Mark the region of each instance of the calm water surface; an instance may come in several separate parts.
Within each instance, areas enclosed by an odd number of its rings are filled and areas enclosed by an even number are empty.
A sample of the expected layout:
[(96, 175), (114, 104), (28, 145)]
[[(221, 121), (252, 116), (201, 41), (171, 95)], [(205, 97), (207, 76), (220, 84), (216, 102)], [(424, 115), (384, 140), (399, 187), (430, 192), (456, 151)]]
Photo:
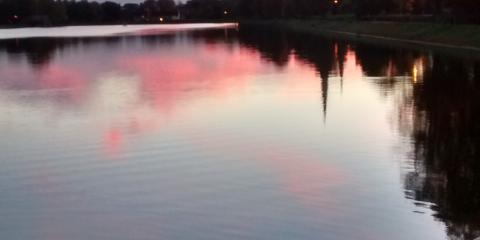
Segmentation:
[(333, 239), (473, 239), (480, 236), (480, 63), (474, 60), (297, 34), (222, 26), (218, 29), (189, 30), (161, 32), (143, 31), (122, 35), (82, 38), (27, 38), (0, 40), (0, 239), (209, 239)]

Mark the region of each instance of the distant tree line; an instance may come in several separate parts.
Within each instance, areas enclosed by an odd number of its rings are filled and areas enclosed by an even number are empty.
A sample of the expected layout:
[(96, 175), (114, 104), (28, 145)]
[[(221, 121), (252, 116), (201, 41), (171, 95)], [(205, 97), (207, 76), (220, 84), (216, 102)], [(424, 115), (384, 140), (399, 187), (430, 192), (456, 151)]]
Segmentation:
[(100, 3), (95, 1), (90, 1), (82, 0), (78, 1), (74, 0), (0, 0), (0, 24), (6, 25), (13, 24), (38, 25), (81, 24), (117, 23), (126, 22), (132, 23), (137, 22), (159, 22), (161, 17), (166, 19), (177, 15), (177, 7), (174, 0), (147, 0), (140, 4), (135, 4), (131, 3), (122, 5), (116, 2), (108, 1)]
[(91, 24), (114, 23), (148, 23), (175, 20), (189, 20), (252, 18), (289, 18), (322, 17), (330, 15), (353, 15), (360, 19), (400, 20), (406, 16), (416, 19), (415, 16), (427, 16), (431, 19), (460, 23), (480, 23), (480, 5), (477, 0), (191, 0), (182, 4), (175, 4), (174, 0), (147, 0), (139, 4), (130, 3), (122, 5), (118, 3), (110, 1), (100, 3), (95, 1), (79, 0), (0, 0), (0, 25), (14, 25), (18, 24), (31, 25)]
[[(360, 19), (371, 18), (383, 16), (387, 19), (394, 20), (401, 19), (402, 16), (409, 16), (415, 19), (422, 19), (414, 16), (430, 16), (434, 20), (440, 20), (461, 23), (480, 23), (480, 2), (477, 0), (230, 0), (230, 2), (238, 15), (244, 17), (281, 18), (321, 16), (341, 14), (350, 14), (355, 16)], [(194, 1), (203, 2), (208, 0), (191, 0)]]

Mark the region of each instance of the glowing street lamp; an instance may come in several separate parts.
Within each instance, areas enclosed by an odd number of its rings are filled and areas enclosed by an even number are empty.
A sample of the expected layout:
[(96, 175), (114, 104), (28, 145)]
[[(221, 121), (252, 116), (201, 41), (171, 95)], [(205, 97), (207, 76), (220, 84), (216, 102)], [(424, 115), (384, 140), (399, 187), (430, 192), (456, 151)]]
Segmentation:
[(224, 15), (228, 15), (228, 11), (226, 9), (224, 12)]
[(333, 15), (337, 15), (337, 14), (340, 9), (340, 1), (342, 0), (333, 0), (332, 2), (331, 11)]
[(163, 19), (165, 18), (161, 17), (159, 18), (160, 22), (163, 22), (165, 20)]

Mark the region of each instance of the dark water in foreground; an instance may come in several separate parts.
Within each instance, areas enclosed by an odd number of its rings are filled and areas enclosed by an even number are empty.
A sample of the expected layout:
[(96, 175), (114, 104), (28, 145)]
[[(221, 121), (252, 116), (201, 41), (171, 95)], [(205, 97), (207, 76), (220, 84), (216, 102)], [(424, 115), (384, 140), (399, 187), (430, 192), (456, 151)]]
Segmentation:
[(94, 38), (17, 39), (0, 41), (0, 239), (10, 239), (330, 239), (473, 239), (480, 236), (480, 64), (471, 60), (304, 35), (240, 28), (174, 32), (155, 35), (140, 35)]

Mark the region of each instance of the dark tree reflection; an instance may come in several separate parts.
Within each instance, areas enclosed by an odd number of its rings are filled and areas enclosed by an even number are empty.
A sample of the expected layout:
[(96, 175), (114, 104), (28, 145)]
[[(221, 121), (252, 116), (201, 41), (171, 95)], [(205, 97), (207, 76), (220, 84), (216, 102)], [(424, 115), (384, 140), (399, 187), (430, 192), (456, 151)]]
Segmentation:
[(411, 134), (414, 143), (415, 159), (417, 167), (415, 172), (409, 175), (407, 180), (411, 182), (424, 182), (418, 189), (413, 189), (412, 196), (415, 200), (431, 202), (435, 204), (436, 217), (447, 224), (449, 234), (454, 239), (472, 239), (480, 235), (480, 128), (478, 124), (480, 120), (480, 67), (479, 62), (475, 63), (439, 57), (434, 57), (430, 67), (425, 69), (423, 84), (415, 85), (413, 89), (413, 128)]
[(330, 74), (333, 68), (335, 60), (335, 42), (330, 39), (323, 39), (322, 38), (320, 42), (318, 37), (313, 36), (301, 35), (295, 45), (295, 49), (297, 54), (299, 58), (307, 62), (311, 62), (319, 74), (320, 76), (323, 108), (324, 118), (327, 114), (329, 83)]
[(4, 50), (8, 54), (15, 57), (25, 55), (29, 62), (34, 66), (40, 67), (48, 63), (52, 57), (56, 49), (61, 49), (64, 42), (56, 39), (49, 39), (41, 38), (39, 39), (32, 39), (10, 40), (0, 41), (0, 50)]
[(397, 94), (401, 100), (397, 104), (399, 130), (411, 139), (413, 151), (411, 156), (413, 170), (407, 170), (405, 181), (405, 190), (406, 198), (411, 199), (417, 205), (431, 208), (436, 219), (445, 223), (450, 239), (474, 239), (480, 236), (480, 125), (480, 65), (478, 61), (398, 49), (356, 43), (353, 47), (358, 61), (367, 76), (386, 94)]
[(327, 38), (323, 38), (307, 34), (294, 33), (273, 29), (268, 29), (260, 27), (240, 28), (240, 41), (247, 46), (251, 47), (260, 52), (263, 58), (267, 59), (273, 62), (276, 66), (283, 67), (288, 63), (291, 54), (295, 54), (297, 58), (306, 63), (313, 66), (319, 75), (320, 84), (319, 85), (322, 95), (323, 113), (326, 118), (327, 113), (329, 86), (329, 79), (331, 74), (336, 70), (335, 74), (340, 76), (343, 75), (343, 64), (348, 50), (347, 44)]
[(60, 53), (65, 49), (72, 49), (79, 48), (86, 50), (85, 48), (93, 47), (101, 49), (116, 49), (126, 45), (131, 46), (138, 44), (151, 48), (156, 48), (165, 45), (170, 45), (174, 44), (176, 38), (180, 38), (191, 39), (197, 42), (208, 42), (212, 43), (221, 41), (232, 43), (236, 35), (235, 29), (221, 29), (219, 30), (212, 30), (185, 32), (171, 33), (146, 32), (138, 35), (99, 37), (71, 38), (34, 38), (18, 39), (0, 40), (0, 54), (5, 53), (10, 59), (20, 59), (25, 58), (32, 67), (37, 68), (41, 68), (47, 65), (54, 58), (56, 53)]
[(241, 42), (246, 46), (254, 49), (260, 52), (262, 58), (266, 59), (272, 62), (279, 67), (284, 67), (288, 62), (290, 54), (292, 47), (290, 45), (292, 41), (292, 36), (283, 31), (279, 31), (271, 30), (261, 27), (249, 27), (247, 28), (241, 27), (239, 37)]

